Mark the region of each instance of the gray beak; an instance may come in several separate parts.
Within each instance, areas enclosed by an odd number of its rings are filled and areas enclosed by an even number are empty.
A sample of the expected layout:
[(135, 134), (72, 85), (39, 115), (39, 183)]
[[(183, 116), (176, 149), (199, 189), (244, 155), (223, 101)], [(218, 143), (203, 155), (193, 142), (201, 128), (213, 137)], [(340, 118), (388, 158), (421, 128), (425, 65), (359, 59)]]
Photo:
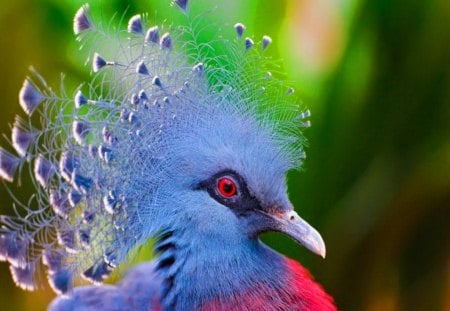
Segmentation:
[(325, 244), (321, 236), (316, 229), (315, 229), (300, 217), (293, 209), (287, 212), (277, 216), (273, 216), (277, 223), (277, 231), (281, 232), (289, 236), (297, 242), (301, 244), (314, 253), (325, 259), (326, 253), (326, 249)]

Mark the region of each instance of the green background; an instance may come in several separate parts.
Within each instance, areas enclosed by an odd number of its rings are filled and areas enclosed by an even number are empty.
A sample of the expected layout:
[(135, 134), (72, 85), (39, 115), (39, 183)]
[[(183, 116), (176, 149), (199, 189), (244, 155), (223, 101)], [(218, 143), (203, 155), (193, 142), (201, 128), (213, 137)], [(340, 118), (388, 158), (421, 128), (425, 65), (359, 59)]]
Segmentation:
[[(305, 0), (199, 1), (191, 0), (194, 12), (215, 8), (203, 17), (220, 27), (215, 31), (229, 36), (236, 21), (246, 23), (248, 35), (254, 34), (256, 39), (267, 33), (274, 39), (269, 53), (283, 60), (283, 69), (296, 87), (296, 94), (312, 112), (312, 127), (305, 132), (310, 144), (304, 172), (289, 173), (290, 197), (300, 215), (316, 227), (322, 234), (327, 245), (327, 257), (324, 261), (282, 236), (273, 234), (263, 237), (267, 242), (281, 252), (302, 262), (335, 298), (341, 310), (450, 310), (450, 2), (446, 0), (411, 1), (407, 0), (382, 1), (358, 0)], [(70, 89), (88, 78), (89, 71), (83, 64), (84, 54), (78, 52), (72, 29), (72, 16), (83, 2), (64, 0), (1, 0), (0, 5), (0, 132), (9, 136), (14, 114), (22, 114), (16, 98), (29, 65), (34, 65), (52, 86), (59, 87), (60, 72), (64, 72)], [(127, 18), (137, 13), (149, 12), (149, 19), (176, 23), (181, 17), (169, 0), (113, 1), (90, 1), (93, 11), (108, 18), (116, 12), (125, 12)], [(0, 263), (0, 310), (43, 310), (54, 295), (48, 290), (28, 294), (16, 288), (9, 275), (7, 264)], [(0, 213), (11, 213), (12, 202), (3, 187), (0, 193)]]

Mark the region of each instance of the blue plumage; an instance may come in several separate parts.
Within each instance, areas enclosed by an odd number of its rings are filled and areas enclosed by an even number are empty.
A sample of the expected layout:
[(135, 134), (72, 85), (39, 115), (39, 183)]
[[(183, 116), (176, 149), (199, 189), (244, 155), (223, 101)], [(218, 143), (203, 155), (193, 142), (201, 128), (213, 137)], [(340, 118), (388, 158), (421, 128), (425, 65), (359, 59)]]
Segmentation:
[[(15, 122), (12, 140), (18, 156), (0, 148), (0, 176), (12, 182), (19, 167), (35, 163), (30, 177), (36, 184), (35, 199), (27, 209), (28, 217), (1, 216), (0, 221), (0, 259), (10, 262), (16, 283), (26, 289), (35, 289), (35, 272), (41, 260), (46, 266), (49, 283), (55, 291), (70, 296), (57, 299), (51, 306), (51, 310), (107, 310), (198, 309), (214, 302), (220, 309), (231, 296), (235, 298), (260, 283), (259, 292), (269, 296), (272, 291), (281, 293), (278, 304), (289, 306), (281, 297), (289, 297), (286, 259), (263, 245), (257, 237), (264, 231), (285, 232), (314, 252), (324, 256), (325, 248), (320, 235), (294, 212), (287, 196), (286, 171), (299, 167), (304, 156), (301, 127), (310, 125), (302, 121), (310, 115), (300, 110), (290, 90), (268, 72), (270, 65), (262, 53), (272, 41), (265, 35), (258, 51), (252, 38), (241, 40), (245, 27), (236, 23), (237, 40), (223, 42), (229, 53), (212, 58), (207, 56), (208, 46), (196, 41), (195, 29), (177, 28), (174, 36), (158, 26), (148, 27), (138, 14), (128, 22), (127, 34), (121, 32), (109, 37), (97, 26), (90, 14), (88, 4), (75, 13), (74, 30), (79, 39), (93, 42), (91, 61), (94, 77), (91, 83), (76, 90), (75, 95), (67, 98), (52, 91), (37, 73), (26, 80), (20, 95), (21, 104), (27, 114), (37, 113), (45, 122), (40, 130), (31, 127), (31, 122)], [(79, 277), (100, 285), (120, 263), (126, 261), (131, 251), (151, 238), (156, 238), (157, 261), (136, 267), (116, 286), (71, 288)], [(187, 1), (174, 1), (187, 15)]]

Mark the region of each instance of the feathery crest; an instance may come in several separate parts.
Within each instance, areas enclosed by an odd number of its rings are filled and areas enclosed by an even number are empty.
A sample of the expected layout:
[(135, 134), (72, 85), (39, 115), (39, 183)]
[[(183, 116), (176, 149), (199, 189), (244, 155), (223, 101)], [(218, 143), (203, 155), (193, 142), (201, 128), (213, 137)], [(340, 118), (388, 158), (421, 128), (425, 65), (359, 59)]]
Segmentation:
[(252, 47), (253, 47), (254, 43), (252, 39), (247, 37), (245, 40), (245, 49), (248, 50)]
[(269, 36), (265, 35), (264, 37), (263, 35), (262, 44), (262, 49), (264, 50), (269, 46), (272, 41), (272, 40)]
[(90, 16), (90, 8), (88, 4), (85, 4), (77, 11), (74, 17), (73, 24), (73, 30), (76, 35), (80, 35), (82, 32), (87, 31), (93, 28), (93, 25), (92, 20)]
[(145, 33), (143, 31), (143, 26), (142, 24), (141, 15), (139, 14), (134, 16), (129, 20), (128, 27), (128, 32), (130, 33), (141, 34)]
[(242, 23), (236, 23), (234, 26), (235, 29), (238, 37), (241, 38), (246, 28)]
[(154, 27), (149, 28), (146, 34), (145, 39), (146, 42), (151, 43), (149, 42), (158, 43), (159, 41), (159, 37), (158, 26), (154, 26)]
[[(40, 260), (45, 265), (48, 282), (57, 294), (66, 293), (80, 276), (94, 283), (102, 282), (128, 255), (131, 250), (158, 234), (168, 220), (164, 210), (158, 208), (158, 203), (166, 198), (160, 190), (174, 158), (171, 154), (176, 151), (174, 144), (180, 133), (188, 132), (192, 127), (210, 123), (213, 116), (224, 114), (245, 116), (269, 134), (278, 145), (282, 156), (292, 168), (299, 167), (304, 156), (301, 126), (308, 126), (309, 111), (301, 112), (296, 100), (282, 82), (273, 77), (269, 70), (274, 67), (261, 53), (272, 41), (268, 36), (263, 37), (260, 49), (251, 48), (256, 44), (250, 37), (240, 40), (246, 27), (240, 23), (234, 25), (238, 39), (220, 42), (228, 54), (209, 57), (206, 51), (209, 45), (196, 41), (199, 36), (196, 29), (181, 26), (171, 30), (171, 34), (162, 26), (148, 27), (140, 15), (134, 15), (129, 21), (125, 31), (110, 35), (95, 26), (87, 3), (76, 12), (73, 28), (80, 41), (90, 38), (93, 45), (92, 70), (94, 75), (85, 94), (78, 87), (73, 96), (57, 95), (47, 87), (39, 75), (35, 74), (43, 86), (42, 92), (29, 77), (25, 81), (19, 95), (20, 104), (29, 118), (36, 112), (43, 121), (42, 129), (31, 128), (17, 117), (12, 130), (12, 144), (19, 157), (0, 147), (0, 177), (9, 182), (13, 182), (19, 167), (31, 165), (30, 177), (36, 187), (34, 195), (28, 203), (17, 206), (27, 216), (0, 216), (0, 260), (10, 262), (13, 280), (24, 289), (33, 290), (37, 285), (35, 281)], [(173, 1), (185, 12), (187, 21), (192, 20), (187, 11), (188, 1)]]
[(11, 182), (14, 180), (14, 175), (17, 169), (20, 162), (20, 159), (16, 157), (2, 148), (0, 146), (0, 175), (3, 179), (8, 181)]
[(11, 138), (12, 144), (17, 153), (22, 157), (26, 157), (25, 156), (30, 145), (35, 139), (35, 134), (33, 131), (26, 129), (26, 126), (22, 120), (17, 116), (12, 129)]
[(172, 40), (169, 33), (166, 33), (161, 36), (160, 43), (161, 49), (165, 49), (170, 50), (172, 49)]
[(19, 94), (19, 101), (21, 106), (25, 112), (29, 115), (31, 115), (36, 108), (45, 98), (37, 89), (32, 83), (29, 79), (26, 79), (21, 90)]
[(178, 6), (184, 11), (186, 12), (188, 5), (188, 0), (175, 0), (174, 3)]

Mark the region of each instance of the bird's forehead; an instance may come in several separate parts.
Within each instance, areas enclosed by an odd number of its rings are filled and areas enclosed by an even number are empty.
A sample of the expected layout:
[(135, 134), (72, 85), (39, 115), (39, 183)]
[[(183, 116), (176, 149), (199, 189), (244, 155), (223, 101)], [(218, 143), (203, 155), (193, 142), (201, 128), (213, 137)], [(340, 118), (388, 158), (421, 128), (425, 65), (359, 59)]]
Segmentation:
[(286, 188), (284, 176), (289, 167), (288, 163), (276, 142), (272, 133), (250, 116), (236, 112), (227, 111), (223, 113), (216, 111), (192, 125), (185, 131), (181, 140), (185, 146), (180, 154), (184, 172), (195, 180), (206, 179), (219, 172), (229, 170), (234, 171), (243, 177), (250, 190), (260, 197), (279, 201), (285, 196)]

